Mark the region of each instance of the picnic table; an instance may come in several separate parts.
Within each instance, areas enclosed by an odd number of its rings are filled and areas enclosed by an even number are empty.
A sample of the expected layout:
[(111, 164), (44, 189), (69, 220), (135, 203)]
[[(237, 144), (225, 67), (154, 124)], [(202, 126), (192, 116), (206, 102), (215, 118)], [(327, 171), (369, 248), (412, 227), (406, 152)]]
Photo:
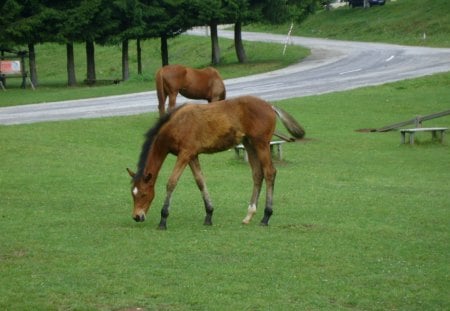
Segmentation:
[[(441, 127), (431, 127), (429, 128), (418, 128), (400, 129), (401, 137), (401, 143), (405, 145), (406, 138), (406, 134), (409, 134), (409, 142), (410, 144), (414, 144), (415, 134), (419, 132), (431, 132), (432, 134), (432, 139), (439, 139), (442, 144), (444, 138), (444, 134), (448, 129), (449, 128)], [(439, 133), (439, 138), (438, 136)]]
[[(272, 154), (274, 154), (274, 149), (276, 149), (279, 161), (280, 160), (282, 160), (282, 144), (286, 142), (287, 141), (271, 141), (270, 144), (270, 149)], [(243, 144), (240, 144), (236, 146), (235, 147), (236, 156), (239, 157), (240, 155), (240, 151), (243, 151), (243, 156), (246, 161), (248, 161), (248, 156), (246, 152), (245, 148)]]

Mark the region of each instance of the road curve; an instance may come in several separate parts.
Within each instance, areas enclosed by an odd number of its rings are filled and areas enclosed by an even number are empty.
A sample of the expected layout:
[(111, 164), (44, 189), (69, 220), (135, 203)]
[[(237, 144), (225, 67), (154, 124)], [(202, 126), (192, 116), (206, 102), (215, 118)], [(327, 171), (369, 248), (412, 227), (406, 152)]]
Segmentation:
[[(256, 95), (270, 101), (285, 99), (345, 90), (371, 85), (375, 85), (442, 72), (450, 71), (450, 49), (402, 46), (389, 44), (369, 43), (298, 37), (290, 37), (290, 44), (301, 45), (311, 49), (311, 56), (299, 63), (277, 71), (245, 77), (226, 80), (227, 96), (234, 97), (246, 94)], [(34, 104), (0, 108), (0, 124), (8, 125), (50, 121), (138, 114), (157, 110), (157, 101), (155, 91), (125, 95), (39, 104)], [(286, 43), (286, 36), (270, 34), (243, 32), (243, 39), (250, 41), (261, 41), (281, 43)], [(220, 30), (219, 35), (223, 37), (233, 38), (233, 31)], [(187, 33), (194, 35), (206, 35), (204, 30), (192, 30)], [(177, 102), (184, 102), (188, 100), (180, 96)]]

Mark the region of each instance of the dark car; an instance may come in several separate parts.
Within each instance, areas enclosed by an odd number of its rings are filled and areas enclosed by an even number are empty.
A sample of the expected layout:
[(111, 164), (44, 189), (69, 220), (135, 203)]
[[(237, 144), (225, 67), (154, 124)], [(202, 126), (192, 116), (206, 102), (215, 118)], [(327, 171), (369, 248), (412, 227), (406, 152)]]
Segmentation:
[[(360, 7), (364, 6), (364, 0), (349, 0), (349, 5), (352, 7)], [(385, 0), (368, 0), (368, 2), (369, 6), (378, 5), (383, 5), (385, 4)]]
[(385, 0), (369, 0), (369, 4), (370, 6), (375, 5), (383, 5), (385, 4)]

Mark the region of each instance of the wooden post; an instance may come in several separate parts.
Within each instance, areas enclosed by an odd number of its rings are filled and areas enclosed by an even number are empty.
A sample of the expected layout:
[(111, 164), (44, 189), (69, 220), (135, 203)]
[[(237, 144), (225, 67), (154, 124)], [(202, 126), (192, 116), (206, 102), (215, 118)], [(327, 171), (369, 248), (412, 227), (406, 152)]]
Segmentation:
[(419, 114), (417, 117), (416, 115), (415, 122), (415, 127), (417, 128), (421, 128), (422, 126), (422, 118)]
[(21, 72), (22, 76), (22, 81), (21, 88), (24, 89), (26, 88), (26, 80), (25, 63), (25, 55), (24, 53), (20, 53)]

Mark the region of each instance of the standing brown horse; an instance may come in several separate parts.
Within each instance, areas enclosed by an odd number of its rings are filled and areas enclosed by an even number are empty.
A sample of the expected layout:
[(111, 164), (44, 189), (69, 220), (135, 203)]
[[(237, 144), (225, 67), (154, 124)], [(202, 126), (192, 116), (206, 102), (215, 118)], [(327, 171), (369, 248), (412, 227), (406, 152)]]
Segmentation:
[(286, 112), (256, 97), (244, 96), (233, 99), (216, 102), (208, 105), (202, 104), (186, 104), (160, 118), (156, 125), (147, 132), (140, 156), (137, 173), (127, 169), (132, 179), (131, 191), (134, 202), (132, 218), (139, 223), (145, 220), (145, 216), (155, 195), (154, 188), (161, 166), (169, 153), (176, 155), (177, 159), (175, 166), (167, 184), (167, 193), (161, 212), (160, 229), (166, 229), (166, 225), (172, 194), (185, 167), (189, 165), (202, 195), (206, 211), (205, 225), (211, 225), (213, 209), (201, 170), (198, 155), (202, 153), (213, 153), (226, 150), (242, 142), (246, 149), (253, 176), (253, 192), (251, 197), (247, 215), (243, 220), (243, 224), (248, 224), (256, 212), (257, 203), (264, 178), (266, 185), (266, 202), (263, 219), (260, 224), (267, 225), (272, 214), (272, 197), (276, 171), (272, 163), (270, 148), (270, 143), (276, 124), (277, 115), (291, 134), (297, 138), (302, 138), (305, 133), (302, 127)]
[(225, 99), (226, 93), (223, 81), (219, 73), (216, 69), (209, 67), (202, 69), (195, 69), (179, 65), (167, 65), (158, 70), (155, 77), (158, 100), (158, 107), (160, 116), (165, 115), (165, 103), (168, 96), (169, 100), (168, 111), (172, 110), (175, 106), (178, 93), (190, 99), (204, 99), (211, 102)]

